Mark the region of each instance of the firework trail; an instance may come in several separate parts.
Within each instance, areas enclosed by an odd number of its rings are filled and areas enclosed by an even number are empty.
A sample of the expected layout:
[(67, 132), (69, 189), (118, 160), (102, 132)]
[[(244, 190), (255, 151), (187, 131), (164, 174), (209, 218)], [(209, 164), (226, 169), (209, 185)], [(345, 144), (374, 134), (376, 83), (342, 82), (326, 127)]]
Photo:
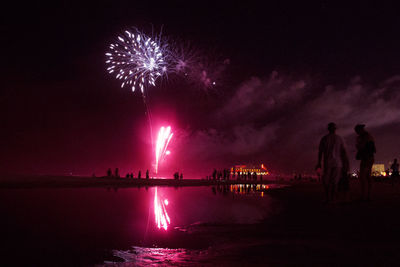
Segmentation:
[(158, 228), (159, 229), (164, 228), (162, 229), (167, 230), (168, 226), (170, 223), (170, 219), (167, 212), (166, 207), (168, 204), (168, 199), (162, 200), (161, 199), (158, 195), (157, 187), (155, 187), (154, 204), (154, 206), (155, 222)]
[[(215, 86), (221, 73), (224, 68), (216, 67), (209, 59), (188, 43), (182, 45), (177, 42), (171, 42), (172, 46), (168, 46), (166, 39), (162, 39), (160, 35), (155, 35), (149, 36), (140, 31), (136, 28), (132, 28), (119, 35), (115, 42), (110, 45), (106, 54), (106, 59), (107, 71), (115, 76), (121, 83), (121, 88), (129, 87), (134, 91), (139, 88), (142, 94), (150, 131), (152, 150), (154, 150), (153, 132), (151, 111), (146, 99), (148, 86), (155, 86), (157, 81), (167, 76), (168, 72), (186, 77), (185, 81), (188, 81), (194, 85), (207, 90)], [(167, 153), (166, 148), (172, 135), (165, 133), (164, 141), (157, 140), (156, 153), (156, 174), (160, 162)], [(164, 131), (171, 131), (169, 127)]]
[(111, 74), (116, 74), (115, 78), (121, 81), (121, 87), (131, 87), (133, 92), (138, 87), (144, 95), (145, 86), (155, 86), (156, 80), (166, 74), (168, 61), (165, 58), (168, 53), (166, 51), (167, 47), (160, 37), (149, 37), (135, 28), (130, 31), (126, 30), (123, 34), (119, 36), (115, 43), (111, 44), (109, 48), (110, 50), (105, 54), (107, 58), (106, 62), (107, 66), (107, 71)]
[(169, 152), (167, 149), (170, 141), (173, 135), (171, 131), (171, 127), (169, 126), (167, 127), (161, 127), (159, 131), (156, 143), (155, 154), (155, 169), (156, 175), (158, 172), (158, 168), (161, 161), (165, 156), (169, 154)]
[(160, 36), (150, 37), (135, 28), (131, 30), (126, 30), (123, 34), (119, 36), (115, 43), (111, 44), (109, 48), (110, 50), (105, 54), (107, 58), (106, 62), (107, 66), (107, 71), (111, 74), (115, 74), (115, 78), (121, 81), (121, 87), (130, 87), (134, 92), (138, 87), (142, 94), (147, 117), (148, 118), (151, 140), (152, 150), (154, 146), (151, 113), (146, 98), (146, 90), (147, 86), (155, 86), (156, 79), (161, 78), (167, 74), (167, 69), (168, 61), (166, 57), (168, 56), (167, 43), (162, 41)]

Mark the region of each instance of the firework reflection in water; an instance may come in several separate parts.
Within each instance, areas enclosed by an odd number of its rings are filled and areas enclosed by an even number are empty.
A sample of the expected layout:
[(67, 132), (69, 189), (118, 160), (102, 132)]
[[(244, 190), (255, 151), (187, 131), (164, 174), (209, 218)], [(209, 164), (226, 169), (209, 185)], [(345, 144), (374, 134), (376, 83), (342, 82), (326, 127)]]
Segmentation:
[(170, 223), (170, 219), (167, 212), (166, 207), (169, 203), (167, 199), (162, 200), (158, 195), (157, 187), (155, 187), (154, 202), (154, 207), (155, 221), (158, 228), (159, 229), (164, 228), (162, 229), (167, 230), (168, 226)]

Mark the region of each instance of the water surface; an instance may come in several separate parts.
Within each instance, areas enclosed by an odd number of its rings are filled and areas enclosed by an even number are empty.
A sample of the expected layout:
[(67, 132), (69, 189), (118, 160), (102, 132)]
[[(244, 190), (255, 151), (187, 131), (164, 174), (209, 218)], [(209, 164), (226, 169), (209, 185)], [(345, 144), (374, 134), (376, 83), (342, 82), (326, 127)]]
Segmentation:
[[(85, 265), (130, 262), (136, 265), (146, 265), (150, 263), (177, 264), (213, 264), (236, 253), (240, 246), (251, 244), (258, 242), (256, 228), (279, 211), (279, 205), (268, 193), (275, 185), (233, 185), (210, 187), (186, 187), (182, 188), (162, 187), (109, 189), (101, 188), (49, 189), (1, 189), (0, 211), (3, 218), (0, 223), (1, 229), (3, 258), (8, 262), (16, 264), (28, 262), (45, 265)], [(157, 189), (157, 201), (162, 204), (162, 211), (168, 215), (169, 223), (164, 227), (158, 227), (155, 212), (155, 194)]]

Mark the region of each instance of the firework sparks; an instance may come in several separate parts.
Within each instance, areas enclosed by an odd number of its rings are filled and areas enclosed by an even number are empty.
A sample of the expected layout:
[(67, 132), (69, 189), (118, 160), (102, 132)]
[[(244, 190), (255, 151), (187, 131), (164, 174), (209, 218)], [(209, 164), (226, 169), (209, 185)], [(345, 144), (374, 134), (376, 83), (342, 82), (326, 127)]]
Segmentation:
[(155, 161), (156, 161), (155, 165), (155, 169), (156, 175), (158, 172), (158, 168), (161, 161), (166, 155), (170, 154), (170, 151), (167, 150), (170, 141), (173, 135), (171, 131), (171, 127), (169, 126), (167, 127), (161, 127), (159, 131), (158, 136), (156, 143), (155, 154)]
[(107, 66), (107, 71), (111, 74), (115, 74), (116, 79), (121, 80), (121, 87), (131, 87), (133, 92), (137, 88), (139, 88), (143, 94), (145, 87), (150, 85), (155, 86), (156, 80), (166, 74), (167, 70), (167, 60), (165, 59), (166, 51), (166, 45), (161, 42), (160, 38), (151, 38), (136, 29), (132, 31), (125, 31), (123, 35), (119, 36), (115, 43), (111, 44), (109, 48), (111, 50), (105, 54), (107, 58), (106, 62)]
[(194, 71), (194, 68), (197, 64), (200, 58), (200, 54), (198, 50), (193, 47), (190, 43), (183, 44), (176, 42), (171, 46), (170, 54), (171, 62), (171, 67), (170, 71), (177, 74), (181, 75), (188, 76)]
[(155, 222), (158, 228), (159, 229), (164, 228), (162, 229), (167, 230), (168, 226), (170, 223), (170, 219), (167, 212), (166, 207), (169, 203), (167, 199), (166, 198), (163, 202), (161, 199), (158, 195), (157, 187), (155, 187), (154, 204), (154, 206)]
[(189, 43), (184, 44), (174, 43), (169, 51), (171, 61), (169, 65), (170, 67), (169, 71), (180, 76), (184, 76), (186, 81), (191, 83), (192, 85), (200, 88), (206, 90), (210, 89), (219, 85), (222, 77), (227, 65), (229, 65), (230, 61), (229, 59), (219, 60), (215, 60), (215, 57), (205, 56), (207, 53), (196, 48)]

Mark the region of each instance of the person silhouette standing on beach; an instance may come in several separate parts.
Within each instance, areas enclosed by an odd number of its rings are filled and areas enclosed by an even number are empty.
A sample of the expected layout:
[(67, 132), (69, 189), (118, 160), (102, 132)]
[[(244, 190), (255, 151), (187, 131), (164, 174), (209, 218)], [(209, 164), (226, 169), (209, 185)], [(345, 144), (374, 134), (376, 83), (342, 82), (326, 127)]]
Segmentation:
[(149, 170), (146, 170), (146, 178), (148, 181), (149, 177)]
[(344, 143), (341, 137), (335, 133), (337, 128), (335, 123), (332, 122), (328, 124), (328, 129), (329, 133), (322, 137), (319, 145), (318, 160), (316, 167), (317, 170), (321, 168), (321, 163), (323, 158), (323, 168), (322, 179), (325, 191), (326, 197), (326, 203), (336, 200), (337, 186), (343, 172), (348, 172), (349, 167), (349, 163)]
[[(360, 166), (359, 177), (361, 188), (361, 200), (371, 200), (371, 195), (372, 181), (371, 174), (372, 166), (374, 162), (374, 155), (376, 152), (375, 142), (373, 137), (365, 129), (365, 124), (357, 124), (354, 129), (358, 136), (356, 142), (356, 146), (357, 150), (356, 159), (360, 161)], [(367, 192), (365, 191), (367, 186)]]
[(390, 168), (392, 171), (391, 177), (392, 183), (393, 186), (396, 179), (396, 181), (397, 181), (399, 177), (399, 164), (397, 160), (397, 158), (395, 158), (393, 163)]
[(141, 170), (139, 170), (138, 175), (138, 179), (141, 179)]

